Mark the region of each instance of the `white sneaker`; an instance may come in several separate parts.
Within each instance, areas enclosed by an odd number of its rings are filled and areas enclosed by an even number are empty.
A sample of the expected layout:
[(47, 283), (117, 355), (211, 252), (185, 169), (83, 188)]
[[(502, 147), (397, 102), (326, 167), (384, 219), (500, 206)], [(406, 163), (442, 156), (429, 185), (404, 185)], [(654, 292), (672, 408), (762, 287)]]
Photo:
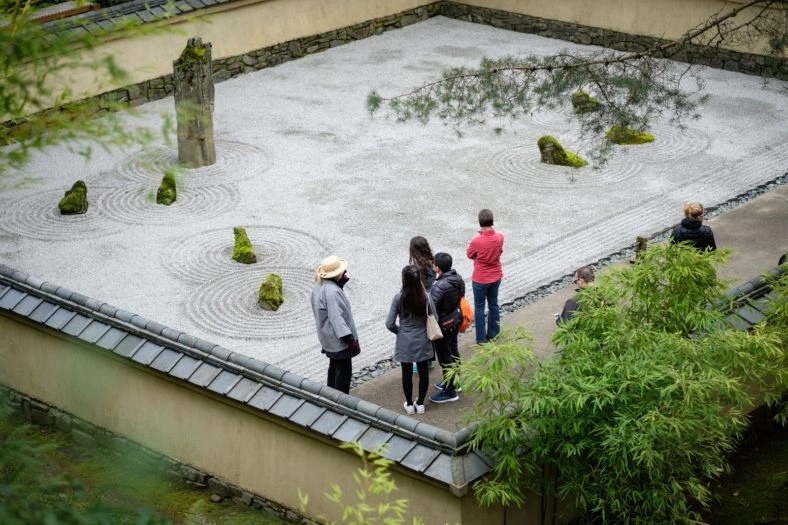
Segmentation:
[[(414, 405), (408, 405), (406, 401), (403, 405), (403, 406), (407, 414), (411, 415), (415, 413), (416, 408), (414, 408)], [(421, 413), (423, 413), (424, 409), (423, 405), (422, 407), (421, 405)], [(415, 406), (418, 407), (418, 405)]]
[(415, 404), (415, 409), (417, 414), (424, 414), (425, 412), (425, 406), (423, 405)]

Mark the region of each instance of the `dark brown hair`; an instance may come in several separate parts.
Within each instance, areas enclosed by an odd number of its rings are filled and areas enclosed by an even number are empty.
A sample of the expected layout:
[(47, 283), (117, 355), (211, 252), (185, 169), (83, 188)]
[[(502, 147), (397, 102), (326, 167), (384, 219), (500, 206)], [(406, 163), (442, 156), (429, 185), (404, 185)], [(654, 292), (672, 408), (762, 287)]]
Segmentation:
[(492, 227), (494, 219), (492, 211), (488, 209), (482, 209), (478, 215), (478, 219), (480, 227)]
[(409, 254), (410, 256), (409, 263), (417, 265), (423, 273), (425, 268), (431, 268), (434, 261), (433, 255), (428, 241), (422, 236), (413, 236), (410, 241)]

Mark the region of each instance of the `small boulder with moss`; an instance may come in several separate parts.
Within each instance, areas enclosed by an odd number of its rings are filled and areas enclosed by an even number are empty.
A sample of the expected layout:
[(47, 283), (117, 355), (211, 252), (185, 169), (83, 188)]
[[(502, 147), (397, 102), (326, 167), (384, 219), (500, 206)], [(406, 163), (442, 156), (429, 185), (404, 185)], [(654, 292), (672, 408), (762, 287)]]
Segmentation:
[(169, 206), (171, 204), (176, 201), (177, 194), (176, 189), (176, 183), (174, 173), (170, 171), (165, 171), (162, 181), (158, 189), (156, 199), (157, 204)]
[(258, 291), (257, 303), (262, 309), (270, 311), (276, 311), (284, 301), (282, 290), (282, 281), (280, 275), (273, 273), (269, 273), (264, 279)]
[(64, 197), (59, 201), (58, 206), (62, 215), (82, 214), (86, 213), (88, 209), (87, 188), (83, 180), (77, 180), (70, 189), (66, 191)]
[(655, 139), (652, 134), (635, 130), (626, 127), (616, 126), (612, 126), (605, 134), (608, 139), (615, 144), (624, 145), (635, 145), (653, 142)]
[(547, 135), (541, 137), (538, 141), (538, 145), (540, 152), (542, 162), (548, 164), (573, 167), (582, 167), (588, 164), (586, 160), (575, 154), (564, 149), (558, 141), (552, 136)]
[(252, 264), (258, 261), (252, 245), (249, 239), (245, 228), (241, 227), (233, 227), (234, 237), (234, 247), (232, 259), (243, 264)]
[(575, 112), (579, 114), (591, 112), (598, 110), (602, 103), (596, 98), (590, 95), (585, 91), (580, 90), (575, 92), (571, 96), (571, 102)]

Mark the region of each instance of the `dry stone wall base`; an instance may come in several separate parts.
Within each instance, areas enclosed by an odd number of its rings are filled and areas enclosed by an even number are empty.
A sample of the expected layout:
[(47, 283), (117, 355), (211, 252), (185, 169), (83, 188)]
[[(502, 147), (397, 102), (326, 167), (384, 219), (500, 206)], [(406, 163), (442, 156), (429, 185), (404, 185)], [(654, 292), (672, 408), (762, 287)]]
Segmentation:
[(239, 503), (278, 517), (292, 523), (304, 525), (317, 525), (317, 522), (310, 520), (292, 509), (252, 493), (189, 465), (176, 460), (76, 417), (59, 409), (0, 384), (0, 402), (33, 424), (69, 434), (78, 444), (93, 448), (97, 446), (110, 453), (127, 458), (132, 458), (149, 467), (159, 470), (161, 474), (169, 479), (185, 481), (192, 488), (206, 490), (223, 498), (230, 498)]
[[(214, 82), (220, 82), (242, 74), (276, 65), (327, 49), (416, 23), (439, 15), (460, 20), (587, 45), (596, 45), (624, 51), (644, 50), (653, 46), (657, 39), (648, 37), (503, 11), (442, 0), (425, 6), (331, 31), (292, 40), (241, 54), (212, 61)], [(668, 58), (680, 61), (788, 81), (788, 60), (767, 56), (713, 49), (703, 46), (691, 46)], [(98, 102), (97, 106), (106, 110), (119, 103), (137, 106), (173, 95), (175, 90), (173, 74), (167, 74), (159, 77), (106, 92), (86, 100)], [(24, 120), (0, 123), (3, 127), (14, 127)]]

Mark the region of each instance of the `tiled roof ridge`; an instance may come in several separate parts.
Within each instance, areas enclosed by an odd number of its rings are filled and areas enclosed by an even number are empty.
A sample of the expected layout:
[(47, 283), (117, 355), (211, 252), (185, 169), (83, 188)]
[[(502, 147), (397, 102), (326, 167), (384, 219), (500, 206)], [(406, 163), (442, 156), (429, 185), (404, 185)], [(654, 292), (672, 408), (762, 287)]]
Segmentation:
[(466, 428), (454, 433), (397, 413), (369, 402), (341, 392), (268, 363), (234, 352), (221, 346), (173, 329), (159, 323), (30, 275), (0, 263), (0, 284), (4, 281), (16, 288), (70, 309), (96, 320), (165, 347), (171, 348), (223, 369), (257, 381), (271, 388), (311, 402), (323, 407), (364, 422), (375, 427), (454, 455), (464, 454), (471, 429)]
[(737, 304), (749, 299), (756, 299), (765, 295), (770, 291), (770, 281), (779, 277), (788, 270), (788, 265), (774, 267), (763, 274), (749, 280), (731, 289), (726, 292), (726, 297)]

